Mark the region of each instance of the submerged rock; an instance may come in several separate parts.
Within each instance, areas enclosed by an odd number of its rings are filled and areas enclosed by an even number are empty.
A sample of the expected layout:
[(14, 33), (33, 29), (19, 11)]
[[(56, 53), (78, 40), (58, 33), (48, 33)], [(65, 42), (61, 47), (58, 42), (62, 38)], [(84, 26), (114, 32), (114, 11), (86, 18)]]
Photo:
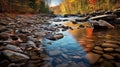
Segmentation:
[(50, 35), (47, 37), (46, 38), (50, 40), (57, 40), (63, 38), (65, 36), (61, 33), (58, 34)]
[(101, 55), (96, 54), (92, 53), (88, 53), (87, 55), (86, 53), (86, 57), (92, 64), (96, 63), (101, 56)]

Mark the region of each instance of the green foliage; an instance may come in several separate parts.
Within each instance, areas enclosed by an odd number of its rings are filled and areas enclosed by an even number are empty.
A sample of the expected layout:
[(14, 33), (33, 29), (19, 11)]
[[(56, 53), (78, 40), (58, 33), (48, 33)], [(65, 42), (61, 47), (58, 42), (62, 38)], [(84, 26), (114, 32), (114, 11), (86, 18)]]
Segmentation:
[(40, 5), (39, 9), (40, 7), (40, 12), (47, 13), (49, 12), (49, 10), (48, 6), (45, 6), (45, 2), (43, 1), (42, 0)]

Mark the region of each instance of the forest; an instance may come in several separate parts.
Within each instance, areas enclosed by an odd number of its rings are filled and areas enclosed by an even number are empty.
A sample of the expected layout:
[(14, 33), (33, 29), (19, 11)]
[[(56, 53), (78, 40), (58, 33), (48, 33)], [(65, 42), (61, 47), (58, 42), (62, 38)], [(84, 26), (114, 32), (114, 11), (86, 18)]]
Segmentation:
[(108, 10), (112, 10), (116, 9), (120, 7), (119, 2), (120, 4), (120, 0), (64, 0), (60, 5), (53, 7), (52, 6), (52, 10), (53, 10), (55, 14), (71, 14), (82, 13), (80, 14), (89, 13), (90, 12), (103, 10), (104, 11)]
[(48, 13), (49, 12), (49, 8), (47, 4), (47, 0), (0, 0), (0, 13)]

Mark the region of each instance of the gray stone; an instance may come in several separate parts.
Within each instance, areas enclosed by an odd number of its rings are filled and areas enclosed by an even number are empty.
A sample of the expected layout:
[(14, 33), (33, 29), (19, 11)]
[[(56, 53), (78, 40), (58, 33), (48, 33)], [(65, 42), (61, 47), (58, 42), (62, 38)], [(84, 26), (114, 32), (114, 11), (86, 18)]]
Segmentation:
[(17, 46), (8, 44), (9, 45), (6, 45), (4, 49), (16, 51), (20, 52), (24, 52)]
[(78, 56), (73, 56), (74, 59), (80, 59), (82, 57)]
[(93, 64), (97, 62), (101, 56), (101, 55), (96, 54), (92, 53), (88, 53), (87, 55), (86, 53), (86, 58), (89, 60), (91, 64)]
[(68, 58), (68, 56), (67, 55), (63, 53), (62, 55), (64, 58)]
[(119, 46), (115, 44), (105, 43), (104, 44), (103, 42), (102, 47), (113, 48), (118, 48)]
[(114, 57), (108, 54), (103, 54), (103, 57), (110, 60), (113, 59), (114, 59)]
[(44, 65), (40, 67), (53, 67), (51, 63), (47, 63)]
[(52, 50), (54, 51), (49, 51), (49, 55), (54, 56), (54, 55), (58, 55), (62, 52), (59, 50)]
[(29, 56), (25, 55), (26, 54), (19, 53), (12, 51), (8, 50), (4, 50), (3, 53), (8, 59), (14, 62), (16, 61), (20, 61), (23, 62), (28, 60), (29, 58), (30, 60)]
[(28, 42), (28, 46), (32, 47), (37, 48), (35, 43), (32, 41), (28, 41), (27, 44)]
[(79, 62), (77, 65), (77, 67), (89, 67), (87, 66), (86, 65), (84, 62)]
[(102, 51), (104, 49), (98, 46), (97, 46), (95, 47), (94, 48), (94, 49)]
[(44, 58), (44, 60), (48, 60), (49, 61), (54, 59), (50, 57), (46, 57), (48, 58)]
[(111, 52), (115, 50), (112, 48), (104, 48), (104, 51)]
[(78, 65), (77, 64), (73, 62), (72, 64), (71, 62), (71, 67), (78, 67)]
[(56, 62), (58, 63), (62, 63), (63, 62), (62, 59), (58, 58), (56, 58)]

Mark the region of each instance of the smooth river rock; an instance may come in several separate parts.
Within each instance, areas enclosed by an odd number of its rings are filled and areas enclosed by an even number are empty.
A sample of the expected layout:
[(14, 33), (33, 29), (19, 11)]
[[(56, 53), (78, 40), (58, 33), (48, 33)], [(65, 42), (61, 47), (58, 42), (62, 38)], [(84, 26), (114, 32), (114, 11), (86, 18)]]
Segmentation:
[(4, 50), (3, 53), (10, 61), (14, 62), (19, 61), (23, 62), (28, 60), (29, 58), (30, 60), (30, 57), (24, 54), (15, 52), (10, 50)]
[(91, 62), (89, 63), (93, 64), (97, 62), (101, 56), (102, 55), (100, 55), (93, 53), (88, 53), (87, 55), (86, 53), (86, 58)]
[(110, 60), (113, 59), (114, 59), (114, 57), (108, 54), (103, 54), (103, 57)]
[(97, 46), (95, 47), (94, 48), (94, 49), (102, 51), (104, 49), (98, 46)]
[(103, 42), (102, 47), (113, 48), (118, 48), (119, 46), (115, 44), (105, 43), (104, 44)]
[(97, 50), (92, 50), (92, 52), (99, 54), (103, 54), (105, 52)]
[(104, 51), (109, 52), (111, 52), (115, 50), (112, 48), (104, 48)]

